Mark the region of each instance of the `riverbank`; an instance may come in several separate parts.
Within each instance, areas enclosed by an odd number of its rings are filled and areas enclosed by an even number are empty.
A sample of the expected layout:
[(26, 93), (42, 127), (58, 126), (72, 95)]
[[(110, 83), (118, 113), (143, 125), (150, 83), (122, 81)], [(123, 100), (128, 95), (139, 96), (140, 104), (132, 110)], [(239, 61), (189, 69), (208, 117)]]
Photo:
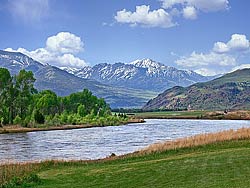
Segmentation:
[[(248, 187), (250, 183), (248, 176), (250, 172), (250, 165), (249, 161), (250, 149), (250, 129), (244, 128), (236, 131), (231, 130), (213, 134), (200, 135), (196, 136), (150, 146), (141, 151), (126, 155), (120, 156), (112, 156), (106, 159), (90, 161), (72, 161), (68, 162), (62, 161), (48, 161), (41, 163), (33, 163), (20, 164), (20, 169), (24, 169), (25, 165), (29, 170), (28, 175), (31, 171), (27, 166), (34, 168), (34, 172), (37, 176), (32, 175), (34, 181), (26, 182), (26, 186), (41, 188), (82, 187), (83, 184), (86, 187), (180, 187)], [(13, 166), (8, 169), (15, 169)]]
[(227, 112), (221, 111), (168, 111), (152, 112), (148, 112), (134, 113), (133, 116), (137, 118), (150, 119), (202, 119), (221, 120), (250, 120), (250, 111), (242, 110), (238, 111), (231, 111)]
[[(86, 128), (101, 127), (105, 127), (102, 125), (97, 125), (86, 124), (82, 125), (66, 125), (52, 126), (40, 125), (37, 127), (23, 127), (19, 125), (9, 125), (1, 127), (0, 128), (0, 134), (15, 133), (35, 132), (38, 131), (45, 131), (62, 130), (79, 129)], [(145, 122), (144, 119), (138, 118), (134, 118), (120, 123), (118, 126), (127, 124), (132, 123), (141, 123)], [(113, 124), (112, 126), (114, 126)]]

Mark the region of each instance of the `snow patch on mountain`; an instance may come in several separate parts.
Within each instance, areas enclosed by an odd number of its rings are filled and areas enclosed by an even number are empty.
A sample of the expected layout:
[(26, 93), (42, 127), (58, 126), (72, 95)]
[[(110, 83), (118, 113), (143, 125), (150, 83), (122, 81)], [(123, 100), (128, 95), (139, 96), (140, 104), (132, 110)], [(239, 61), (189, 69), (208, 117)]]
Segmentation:
[(207, 81), (208, 78), (191, 71), (180, 70), (149, 59), (144, 59), (140, 60), (137, 60), (130, 63), (118, 63), (112, 64), (104, 63), (98, 64), (92, 67), (88, 66), (84, 67), (80, 70), (62, 68), (65, 70), (81, 78), (94, 79), (103, 83), (108, 84), (115, 86), (119, 86), (156, 91), (161, 91), (174, 86), (178, 85), (183, 86), (187, 86), (197, 82)]

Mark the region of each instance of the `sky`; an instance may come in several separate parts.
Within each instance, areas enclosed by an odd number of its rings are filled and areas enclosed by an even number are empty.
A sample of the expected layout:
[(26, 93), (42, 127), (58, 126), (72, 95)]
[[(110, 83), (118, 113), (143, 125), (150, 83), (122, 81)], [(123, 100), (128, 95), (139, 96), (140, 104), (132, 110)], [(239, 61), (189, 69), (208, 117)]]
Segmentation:
[(103, 1), (93, 0), (0, 0), (0, 49), (11, 51), (18, 51), (30, 56), (38, 61), (60, 67), (80, 68), (86, 66), (93, 66), (99, 63), (113, 63), (120, 62), (127, 63), (139, 59), (149, 58), (158, 62), (181, 69), (193, 70), (204, 75), (214, 75), (229, 72), (237, 69), (250, 67), (250, 21), (249, 0), (142, 0), (107, 0)]

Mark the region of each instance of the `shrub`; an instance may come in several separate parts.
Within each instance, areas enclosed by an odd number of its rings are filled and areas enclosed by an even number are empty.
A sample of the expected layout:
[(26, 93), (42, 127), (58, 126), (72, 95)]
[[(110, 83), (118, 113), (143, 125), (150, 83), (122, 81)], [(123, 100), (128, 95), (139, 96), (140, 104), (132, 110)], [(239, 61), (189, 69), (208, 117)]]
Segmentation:
[(67, 123), (68, 119), (68, 115), (65, 111), (60, 115), (60, 119), (63, 124)]
[(4, 122), (4, 118), (2, 117), (0, 117), (0, 127), (3, 127)]
[(59, 126), (57, 125), (61, 125), (60, 116), (58, 114), (55, 114), (54, 118), (53, 116), (51, 123), (52, 121), (52, 125)]
[(82, 117), (83, 117), (87, 114), (86, 109), (84, 105), (80, 104), (78, 107), (77, 112), (78, 115)]
[(44, 115), (37, 110), (36, 110), (34, 114), (34, 118), (36, 123), (40, 124), (44, 124), (45, 120), (45, 119)]
[(18, 114), (13, 121), (14, 125), (22, 124), (22, 120)]
[(53, 121), (52, 123), (53, 116), (52, 115), (48, 115), (46, 116), (45, 117), (45, 122), (46, 126), (53, 126)]
[[(30, 127), (31, 123), (31, 116), (27, 116), (23, 121), (22, 119), (21, 126), (24, 127)], [(32, 125), (34, 125), (34, 122), (32, 122)]]

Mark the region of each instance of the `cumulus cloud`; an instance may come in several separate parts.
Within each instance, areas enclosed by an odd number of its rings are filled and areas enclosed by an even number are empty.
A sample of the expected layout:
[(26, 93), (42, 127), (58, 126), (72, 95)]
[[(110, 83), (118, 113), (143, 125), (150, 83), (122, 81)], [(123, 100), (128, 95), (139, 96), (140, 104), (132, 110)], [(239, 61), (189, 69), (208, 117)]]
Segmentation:
[(228, 44), (226, 44), (222, 42), (216, 42), (214, 45), (213, 50), (214, 52), (221, 53), (225, 53), (229, 51), (229, 49), (227, 45)]
[(172, 27), (175, 25), (172, 21), (172, 18), (170, 14), (163, 9), (161, 9), (150, 11), (150, 6), (143, 5), (141, 6), (136, 6), (136, 11), (134, 12), (128, 11), (125, 9), (118, 11), (115, 17), (115, 19), (117, 22), (130, 24), (132, 26), (139, 25), (147, 27), (160, 27), (167, 28)]
[(226, 43), (222, 42), (217, 42), (214, 44), (213, 51), (217, 53), (225, 53), (241, 51), (245, 51), (250, 49), (250, 42), (245, 35), (239, 34), (234, 34), (230, 37), (232, 38)]
[(86, 63), (85, 61), (80, 59), (80, 58), (73, 56), (75, 55), (69, 54), (63, 54), (63, 55), (58, 57), (58, 62), (60, 62), (60, 66), (67, 66), (65, 67), (69, 66), (70, 67), (81, 68), (88, 65)]
[(178, 25), (178, 24), (174, 22), (174, 18), (179, 16), (181, 14), (185, 19), (189, 19), (193, 20), (196, 19), (199, 12), (213, 12), (217, 11), (226, 10), (229, 8), (229, 1), (227, 0), (170, 0), (159, 0), (162, 4), (162, 8), (150, 11), (150, 6), (144, 5), (136, 6), (136, 11), (132, 12), (125, 9), (118, 11), (114, 17), (117, 22), (127, 24), (131, 26), (135, 26), (137, 25), (147, 27), (158, 27), (167, 28), (172, 27)]
[(193, 70), (200, 74), (207, 75), (212, 75), (224, 73), (234, 70), (242, 68), (248, 68), (250, 64), (245, 64), (239, 65), (238, 62), (239, 59), (244, 57), (250, 50), (250, 42), (245, 35), (239, 34), (233, 34), (230, 40), (226, 43), (222, 42), (218, 42), (214, 43), (213, 49), (212, 49), (207, 53), (200, 53), (192, 52), (189, 56), (185, 56), (181, 57), (174, 62), (178, 65), (183, 68), (188, 68)]
[(49, 8), (49, 0), (11, 0), (10, 2), (9, 0), (7, 6), (9, 11), (15, 19), (21, 20), (20, 19), (26, 22), (35, 22), (39, 21), (43, 18), (47, 16), (48, 16)]
[(177, 5), (181, 5), (185, 7), (187, 6), (191, 6), (197, 8), (195, 9), (200, 10), (206, 12), (216, 11), (228, 9), (229, 3), (229, 1), (227, 0), (191, 0), (161, 0), (162, 2), (162, 7), (166, 9), (172, 8), (173, 7)]
[(249, 49), (250, 44), (245, 35), (235, 34), (231, 36), (231, 40), (227, 43), (227, 46), (232, 50), (243, 51)]
[(57, 53), (74, 53), (72, 54), (78, 53), (83, 50), (83, 43), (81, 40), (81, 38), (75, 35), (68, 32), (61, 32), (57, 34), (57, 35), (49, 37), (47, 40), (46, 44), (46, 48), (51, 51)]
[(192, 52), (190, 56), (184, 56), (174, 62), (178, 65), (178, 66), (194, 70), (198, 73), (205, 75), (212, 75), (219, 74), (224, 73), (222, 72), (232, 69), (230, 68), (236, 65), (236, 60), (234, 57), (224, 54), (219, 54), (212, 52), (206, 54), (202, 53), (200, 53)]
[(161, 0), (162, 2), (162, 7), (165, 9), (170, 10), (177, 7), (180, 9), (183, 14), (183, 17), (186, 19), (195, 19), (197, 18), (197, 14), (199, 11), (204, 12), (213, 12), (223, 10), (225, 10), (229, 8), (229, 1), (227, 0), (208, 0), (210, 1), (202, 0)]
[(231, 69), (231, 67), (235, 66), (236, 64), (236, 59), (233, 57), (223, 54), (207, 53), (209, 54), (197, 53), (193, 52), (190, 56), (184, 57), (186, 56), (179, 58), (181, 59), (176, 60), (176, 64), (182, 67), (186, 68), (191, 69), (200, 74), (207, 76), (212, 76), (218, 74), (224, 73)]
[(197, 12), (195, 8), (191, 6), (187, 6), (189, 7), (185, 7), (183, 10), (183, 14), (184, 18), (189, 19), (196, 19), (197, 17)]
[(80, 37), (68, 32), (61, 32), (57, 34), (57, 35), (49, 37), (47, 40), (46, 45), (44, 48), (39, 48), (32, 51), (28, 51), (27, 49), (23, 48), (19, 48), (15, 50), (11, 48), (7, 48), (4, 50), (9, 51), (15, 51), (20, 52), (27, 55), (40, 62), (45, 64), (47, 63), (55, 66), (62, 67), (67, 67), (67, 66), (75, 68), (81, 68), (88, 65), (85, 61), (75, 56), (75, 54), (79, 53), (79, 52), (83, 51), (83, 43)]

